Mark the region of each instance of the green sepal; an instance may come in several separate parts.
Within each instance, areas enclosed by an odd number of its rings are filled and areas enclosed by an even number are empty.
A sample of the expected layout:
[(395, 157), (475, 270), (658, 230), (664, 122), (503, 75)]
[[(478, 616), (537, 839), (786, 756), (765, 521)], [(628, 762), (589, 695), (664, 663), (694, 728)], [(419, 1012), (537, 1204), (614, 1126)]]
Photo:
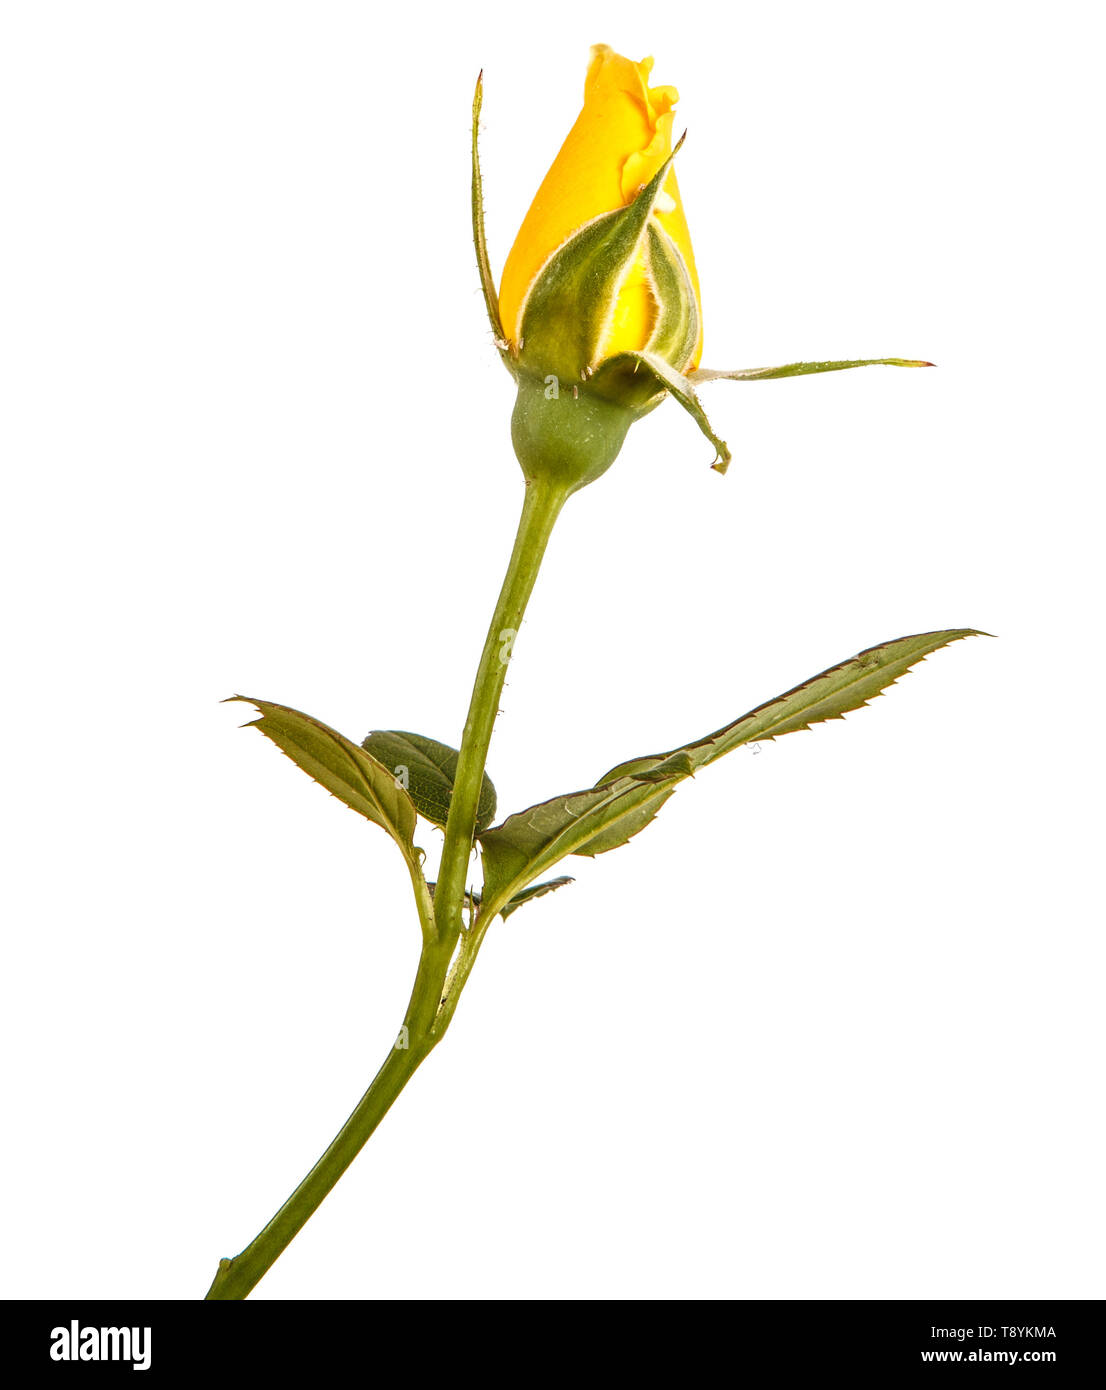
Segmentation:
[(472, 109), (472, 135), (471, 210), (473, 239), (484, 302), (494, 341), (504, 363), (513, 374), (515, 370), (501, 321), (497, 290), (488, 255), (484, 219), (483, 190), (478, 147), (479, 123), (483, 98), (482, 70), (476, 81)]
[(651, 352), (627, 352), (608, 359), (591, 380), (590, 387), (593, 393), (625, 401), (636, 400), (639, 416), (654, 408), (668, 393), (688, 412), (715, 449), (715, 457), (711, 466), (720, 473), (725, 474), (732, 457), (729, 447), (714, 431), (697, 397), (691, 377), (680, 372), (667, 361)]
[(701, 368), (686, 374), (693, 385), (717, 380), (732, 380), (737, 381), (778, 379), (844, 370), (875, 365), (915, 368), (930, 367), (936, 365), (927, 361), (889, 358), (882, 359), (800, 362), (773, 368), (768, 368), (721, 371)]
[(256, 727), (300, 768), (344, 804), (389, 833), (412, 863), (421, 854), (412, 843), (417, 823), (415, 804), (388, 767), (326, 724), (292, 708), (251, 697), (236, 695), (231, 700), (253, 704), (261, 715), (243, 727)]
[(539, 379), (557, 376), (563, 391), (587, 379), (596, 366), (601, 343), (622, 283), (636, 259), (643, 234), (682, 139), (662, 166), (628, 206), (603, 214), (572, 235), (546, 262), (530, 288), (522, 313), (518, 359), (520, 366)]
[(691, 276), (676, 244), (655, 221), (650, 221), (646, 230), (647, 264), (653, 293), (657, 307), (657, 317), (646, 350), (682, 370), (692, 358), (699, 335), (699, 314)]
[(591, 789), (553, 798), (512, 816), (480, 835), (485, 875), (484, 899), (493, 903), (508, 901), (539, 875), (570, 854), (593, 855), (620, 846), (649, 823), (680, 782), (740, 745), (773, 739), (846, 714), (867, 704), (928, 654), (963, 638), (981, 634), (969, 628), (910, 635), (863, 651), (702, 738), (669, 752), (632, 759), (616, 765)]
[[(362, 748), (393, 774), (406, 789), (418, 812), (433, 824), (444, 827), (448, 817), (459, 755), (458, 750), (425, 736), (404, 731), (373, 731), (362, 741)], [(478, 831), (491, 823), (496, 811), (496, 791), (486, 772), (483, 777), (478, 805), (476, 827)]]

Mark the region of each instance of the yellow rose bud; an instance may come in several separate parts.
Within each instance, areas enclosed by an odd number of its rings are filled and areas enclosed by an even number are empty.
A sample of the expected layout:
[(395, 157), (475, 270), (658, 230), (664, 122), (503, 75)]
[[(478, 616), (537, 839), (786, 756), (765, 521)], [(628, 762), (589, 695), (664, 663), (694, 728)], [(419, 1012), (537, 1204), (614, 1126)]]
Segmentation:
[(673, 381), (698, 363), (702, 336), (698, 285), (687, 225), (672, 164), (674, 88), (647, 86), (652, 59), (634, 63), (601, 44), (592, 49), (582, 110), (533, 201), (506, 262), (498, 298), (500, 346), (520, 388), (511, 427), (516, 451), (528, 478), (544, 477), (574, 490), (601, 475), (617, 455), (630, 425), (661, 402)]
[(671, 142), (676, 89), (648, 86), (653, 59), (634, 62), (599, 44), (591, 50), (583, 108), (533, 200), (506, 261), (497, 294), (487, 251), (477, 141), (483, 84), (478, 80), (473, 107), (473, 231), (482, 288), (497, 348), (518, 384), (511, 439), (528, 480), (544, 479), (567, 494), (600, 476), (616, 458), (630, 425), (670, 396), (691, 416), (715, 450), (714, 468), (724, 473), (732, 454), (713, 429), (695, 389), (704, 382), (769, 380), (871, 365), (926, 366), (925, 361), (893, 358), (799, 362), (774, 368), (702, 370), (702, 314), (696, 267), (673, 164), (679, 145)]
[[(571, 259), (573, 240), (603, 216), (625, 211), (671, 158), (676, 89), (647, 86), (653, 59), (635, 63), (602, 44), (592, 48), (581, 112), (533, 200), (504, 266), (499, 297), (501, 323), (512, 352), (523, 363), (533, 358), (542, 326), (527, 314), (542, 280), (554, 271), (553, 258)], [(577, 375), (594, 373), (602, 362), (623, 352), (648, 350), (666, 314), (679, 313), (691, 320), (688, 340), (666, 343), (665, 357), (681, 372), (698, 364), (702, 340), (699, 290), (691, 243), (674, 170), (670, 168), (655, 196), (648, 220), (649, 236), (640, 234), (625, 260), (607, 266), (608, 276), (591, 286), (595, 299), (575, 306), (587, 318), (592, 337), (583, 346), (587, 359), (573, 362)], [(650, 239), (657, 245), (650, 257)]]

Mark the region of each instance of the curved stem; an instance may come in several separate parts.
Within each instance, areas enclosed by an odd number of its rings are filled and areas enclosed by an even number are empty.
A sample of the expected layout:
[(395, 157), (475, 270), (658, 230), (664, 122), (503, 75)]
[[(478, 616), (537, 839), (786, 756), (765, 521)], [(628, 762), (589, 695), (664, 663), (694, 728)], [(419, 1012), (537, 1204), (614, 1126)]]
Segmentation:
[(253, 1241), (235, 1258), (222, 1260), (205, 1300), (243, 1300), (252, 1290), (326, 1197), (367, 1141), (412, 1075), (445, 1031), (432, 1031), (449, 965), (450, 951), (432, 942), (424, 947), (404, 1023), (395, 1045), (354, 1111), (323, 1155), (285, 1203)]
[(488, 923), (475, 924), (462, 949), (452, 977), (449, 968), (462, 927), (461, 911), (485, 763), (511, 652), (551, 531), (568, 493), (563, 488), (532, 482), (528, 486), (512, 555), (481, 656), (458, 761), (437, 886), (432, 906), (421, 871), (413, 860), (409, 864), (423, 931), (423, 950), (403, 1026), (397, 1042), (352, 1114), (320, 1159), (264, 1229), (237, 1257), (222, 1260), (206, 1300), (242, 1300), (248, 1295), (326, 1197), (360, 1151), (417, 1068), (444, 1035)]
[(439, 941), (453, 943), (460, 932), (466, 872), (472, 847), (480, 789), (499, 702), (512, 649), (554, 525), (569, 492), (565, 487), (534, 480), (528, 481), (521, 519), (505, 579), (487, 634), (476, 677), (460, 749), (435, 894), (435, 916)]

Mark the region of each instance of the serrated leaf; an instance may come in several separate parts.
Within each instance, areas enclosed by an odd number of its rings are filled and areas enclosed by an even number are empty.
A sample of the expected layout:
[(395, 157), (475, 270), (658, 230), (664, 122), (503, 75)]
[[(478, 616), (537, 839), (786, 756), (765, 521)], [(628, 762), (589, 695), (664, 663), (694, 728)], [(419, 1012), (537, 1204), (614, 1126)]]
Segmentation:
[(291, 708), (252, 697), (234, 696), (232, 700), (250, 703), (260, 711), (260, 717), (244, 726), (257, 728), (299, 767), (346, 805), (388, 832), (408, 857), (415, 855), (413, 840), (416, 824), (416, 807), (410, 796), (396, 781), (394, 773), (354, 743), (322, 722)]
[(502, 910), (501, 916), (505, 919), (520, 907), (531, 901), (544, 896), (576, 880), (570, 876), (560, 876), (538, 884), (534, 884), (512, 897)]
[[(687, 750), (679, 749), (658, 762), (654, 762), (652, 758), (637, 759), (630, 764), (622, 765), (618, 775), (633, 775), (637, 781), (661, 782), (676, 777), (684, 777), (693, 775), (696, 766)], [(609, 773), (601, 782), (614, 780)]]
[[(363, 740), (362, 747), (401, 780), (420, 814), (436, 825), (445, 827), (448, 816), (459, 755), (458, 750), (422, 735), (404, 731), (373, 731)], [(478, 805), (476, 828), (478, 832), (490, 823), (496, 811), (496, 793), (489, 777), (484, 774)]]
[(528, 883), (568, 854), (594, 855), (618, 847), (647, 825), (681, 781), (740, 745), (774, 739), (858, 709), (891, 685), (913, 665), (937, 649), (978, 632), (970, 628), (911, 635), (864, 650), (699, 740), (669, 752), (628, 760), (611, 769), (594, 788), (548, 800), (510, 817), (481, 836), (485, 870), (485, 898), (508, 901)]
[(628, 776), (539, 804), (508, 818), (479, 837), (483, 854), (486, 900), (507, 901), (536, 877), (569, 854), (591, 855), (618, 847), (650, 822), (673, 790), (680, 775), (665, 784)]
[(663, 774), (674, 758), (685, 754), (694, 772), (744, 743), (772, 740), (784, 734), (809, 728), (814, 723), (843, 718), (846, 713), (858, 709), (891, 685), (912, 666), (943, 646), (973, 635), (987, 635), (971, 629), (956, 629), (911, 635), (872, 647), (806, 681), (785, 694), (763, 704), (732, 723), (699, 740), (671, 752), (632, 760), (612, 768), (606, 778), (612, 780), (630, 773), (638, 777)]
[[(520, 907), (531, 901), (541, 897), (575, 881), (572, 876), (560, 876), (554, 879), (530, 886), (513, 896), (499, 912), (504, 920)], [(465, 905), (475, 910), (481, 905), (482, 896), (478, 891), (472, 890), (465, 893)], [(436, 887), (436, 882), (430, 882), (428, 888), (432, 900)]]
[(634, 788), (626, 790), (612, 807), (609, 819), (603, 814), (598, 817), (604, 828), (571, 851), (575, 855), (590, 858), (622, 846), (652, 822), (685, 774), (679, 774), (670, 778), (659, 791), (655, 784), (646, 794), (642, 794), (650, 783), (657, 784), (661, 779), (647, 775), (641, 779), (634, 778)]

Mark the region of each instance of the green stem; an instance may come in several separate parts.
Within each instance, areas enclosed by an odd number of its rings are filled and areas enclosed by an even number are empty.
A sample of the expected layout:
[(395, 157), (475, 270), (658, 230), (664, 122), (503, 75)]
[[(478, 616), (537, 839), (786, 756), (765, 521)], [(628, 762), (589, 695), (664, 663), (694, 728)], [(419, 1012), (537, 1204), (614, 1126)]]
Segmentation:
[(569, 492), (564, 486), (533, 480), (528, 483), (517, 535), (499, 599), (489, 627), (475, 681), (458, 760), (435, 896), (435, 916), (439, 941), (454, 943), (460, 933), (466, 874), (473, 843), (479, 796), (492, 734), (510, 656), (552, 529)]
[(304, 1225), (356, 1157), (414, 1072), (440, 1039), (445, 1030), (432, 1031), (449, 965), (450, 952), (438, 944), (424, 946), (404, 1024), (396, 1043), (354, 1111), (320, 1159), (260, 1234), (236, 1258), (222, 1260), (206, 1300), (241, 1300), (247, 1296)]
[(463, 942), (444, 1004), (453, 950), (461, 933), (466, 871), (471, 851), (484, 769), (510, 654), (553, 527), (568, 493), (564, 488), (531, 481), (527, 490), (513, 552), (484, 646), (462, 740), (433, 907), (433, 920), (421, 869), (410, 865), (425, 943), (400, 1037), (356, 1108), (321, 1158), (259, 1235), (235, 1258), (222, 1260), (206, 1300), (244, 1300), (326, 1197), (363, 1147), (415, 1071), (445, 1033), (487, 926), (483, 923)]

